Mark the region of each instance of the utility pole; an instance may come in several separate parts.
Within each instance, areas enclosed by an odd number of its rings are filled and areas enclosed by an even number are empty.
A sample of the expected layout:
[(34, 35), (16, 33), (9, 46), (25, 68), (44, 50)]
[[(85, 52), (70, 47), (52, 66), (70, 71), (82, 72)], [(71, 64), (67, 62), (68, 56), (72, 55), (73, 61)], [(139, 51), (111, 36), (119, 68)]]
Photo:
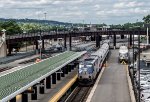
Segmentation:
[(141, 98), (140, 85), (140, 28), (138, 28), (138, 102), (141, 102)]
[(46, 21), (46, 17), (47, 13), (45, 11), (44, 16), (45, 14), (45, 19)]

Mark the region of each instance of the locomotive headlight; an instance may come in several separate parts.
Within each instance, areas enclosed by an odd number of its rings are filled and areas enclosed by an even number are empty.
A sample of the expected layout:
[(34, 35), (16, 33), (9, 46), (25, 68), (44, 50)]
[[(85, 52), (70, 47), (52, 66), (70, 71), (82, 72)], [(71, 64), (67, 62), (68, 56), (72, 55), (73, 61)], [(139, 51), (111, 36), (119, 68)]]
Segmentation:
[(81, 64), (80, 63), (79, 68), (83, 68), (85, 66)]
[(92, 67), (92, 65), (85, 65), (88, 67)]
[(89, 76), (89, 79), (91, 79), (91, 76)]
[(125, 56), (126, 57), (129, 55), (126, 53)]
[(82, 76), (80, 76), (80, 79), (82, 79)]

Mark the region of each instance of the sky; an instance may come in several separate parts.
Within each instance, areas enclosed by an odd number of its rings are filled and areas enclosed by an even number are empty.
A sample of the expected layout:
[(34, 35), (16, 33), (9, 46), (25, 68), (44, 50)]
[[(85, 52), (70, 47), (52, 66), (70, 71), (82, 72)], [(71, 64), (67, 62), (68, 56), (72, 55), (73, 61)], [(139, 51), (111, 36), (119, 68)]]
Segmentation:
[(111, 24), (121, 24), (125, 23), (130, 22), (142, 21), (142, 18), (147, 15), (150, 14), (150, 0), (0, 0), (0, 18), (13, 18), (22, 19), (26, 18), (31, 19), (38, 19), (42, 20), (44, 19), (49, 20), (53, 20), (65, 22), (74, 23), (85, 23), (98, 24), (102, 23)]

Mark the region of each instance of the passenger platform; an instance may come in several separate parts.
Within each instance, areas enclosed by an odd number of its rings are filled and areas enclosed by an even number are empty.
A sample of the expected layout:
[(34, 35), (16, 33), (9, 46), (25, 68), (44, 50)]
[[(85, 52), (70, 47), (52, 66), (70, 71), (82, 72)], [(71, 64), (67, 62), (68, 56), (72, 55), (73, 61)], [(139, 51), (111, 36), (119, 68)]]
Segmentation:
[[(66, 66), (68, 64), (80, 57), (87, 52), (83, 51), (85, 52), (76, 52), (68, 51), (50, 58), (44, 60), (38, 63), (34, 64), (21, 68), (14, 70), (11, 72), (0, 75), (0, 83), (1, 81), (0, 88), (0, 102), (3, 102), (8, 101), (13, 98), (17, 96), (19, 94), (25, 91), (29, 88), (37, 84), (41, 85), (41, 88), (44, 83), (43, 81), (46, 77), (46, 86), (47, 88), (47, 84), (49, 88), (49, 82), (47, 82), (48, 81), (50, 80), (49, 77), (51, 74), (55, 73), (53, 79), (55, 79), (54, 81), (56, 81), (56, 73), (55, 72)], [(25, 98), (27, 93), (24, 93), (26, 94), (22, 93), (25, 95)], [(63, 71), (62, 73), (64, 73)], [(25, 100), (23, 101), (25, 102)]]
[[(102, 75), (100, 79), (99, 77), (98, 84), (95, 86), (97, 86), (95, 90), (93, 91), (95, 92), (90, 93), (90, 95), (88, 98), (87, 102), (131, 102), (130, 97), (129, 89), (128, 84), (126, 71), (127, 65), (122, 65), (119, 63), (118, 62), (118, 50), (111, 50), (111, 56), (110, 56), (108, 61), (108, 65), (104, 70), (103, 74)], [(93, 97), (91, 98), (89, 98), (91, 96)]]

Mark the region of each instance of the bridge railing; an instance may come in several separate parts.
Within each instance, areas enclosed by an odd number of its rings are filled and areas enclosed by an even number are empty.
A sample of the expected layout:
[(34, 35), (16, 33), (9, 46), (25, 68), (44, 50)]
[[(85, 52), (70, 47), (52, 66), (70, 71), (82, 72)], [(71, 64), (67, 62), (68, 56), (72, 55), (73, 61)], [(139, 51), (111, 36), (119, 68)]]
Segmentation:
[[(85, 30), (83, 31), (40, 31), (28, 33), (17, 34), (13, 35), (7, 35), (7, 37), (5, 38), (10, 39), (20, 38), (29, 37), (37, 37), (38, 35), (38, 38), (41, 34), (41, 36), (50, 35), (65, 34), (69, 34), (74, 33), (78, 34), (83, 33), (102, 33), (103, 35), (107, 34), (105, 35), (109, 34), (107, 35), (112, 34), (127, 34), (125, 35), (129, 34), (133, 34), (137, 35), (140, 33), (137, 31), (133, 31), (119, 30), (109, 30), (105, 31), (99, 30), (95, 31), (91, 30)], [(146, 31), (140, 31), (141, 34), (146, 35)]]

